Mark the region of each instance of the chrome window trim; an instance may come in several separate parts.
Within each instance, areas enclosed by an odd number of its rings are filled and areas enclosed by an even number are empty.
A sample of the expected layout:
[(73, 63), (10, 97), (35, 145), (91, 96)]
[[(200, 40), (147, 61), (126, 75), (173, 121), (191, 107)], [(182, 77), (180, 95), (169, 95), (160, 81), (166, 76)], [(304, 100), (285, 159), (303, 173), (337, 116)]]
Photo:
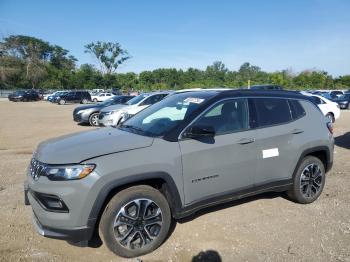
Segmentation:
[[(224, 98), (215, 102), (215, 103), (211, 105), (202, 112), (189, 123), (180, 133), (178, 137), (178, 142), (188, 138), (183, 137), (183, 134), (188, 127), (190, 126), (209, 110), (219, 103), (223, 102), (224, 101), (236, 99), (244, 99), (265, 98), (286, 99), (289, 107), (288, 99), (289, 100), (294, 100), (301, 101), (299, 100), (305, 101), (311, 104), (315, 107), (321, 112), (317, 106), (313, 103), (310, 101), (306, 99), (289, 97), (269, 96), (244, 96), (240, 97), (234, 97)], [(260, 126), (253, 128), (249, 127), (249, 129), (240, 130), (236, 132), (232, 132), (224, 134), (221, 135), (224, 135), (234, 133), (247, 131), (249, 130), (266, 128), (276, 126), (288, 124), (298, 120), (302, 118), (294, 119), (293, 118), (291, 114), (291, 121), (278, 124), (260, 127)], [(248, 104), (248, 114), (249, 112), (249, 102)], [(306, 115), (306, 111), (305, 110), (305, 114), (303, 117), (307, 116)]]

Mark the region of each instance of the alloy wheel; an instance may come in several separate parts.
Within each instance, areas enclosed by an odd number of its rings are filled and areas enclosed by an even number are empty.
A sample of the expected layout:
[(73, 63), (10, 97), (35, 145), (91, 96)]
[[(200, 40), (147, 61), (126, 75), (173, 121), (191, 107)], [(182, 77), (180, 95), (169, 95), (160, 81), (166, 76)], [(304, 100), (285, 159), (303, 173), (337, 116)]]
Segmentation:
[(158, 237), (161, 230), (163, 219), (161, 210), (155, 202), (149, 199), (142, 198), (136, 199), (122, 206), (115, 218), (113, 226), (114, 234), (117, 241), (126, 248), (133, 250), (142, 248), (151, 243)]
[(322, 191), (322, 184), (324, 181), (323, 174), (321, 169), (318, 164), (314, 163), (309, 165), (304, 168), (300, 177), (300, 188), (301, 192), (305, 198), (311, 198), (315, 196), (321, 189)]
[(91, 120), (91, 124), (94, 126), (98, 126), (99, 124), (99, 115), (97, 114), (93, 116), (92, 116)]

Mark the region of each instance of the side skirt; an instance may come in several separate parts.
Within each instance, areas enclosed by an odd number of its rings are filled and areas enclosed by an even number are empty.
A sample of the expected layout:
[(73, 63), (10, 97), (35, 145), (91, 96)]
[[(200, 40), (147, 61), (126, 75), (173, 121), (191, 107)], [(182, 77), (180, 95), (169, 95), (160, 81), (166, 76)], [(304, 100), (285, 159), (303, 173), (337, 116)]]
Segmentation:
[(180, 219), (191, 215), (200, 210), (205, 208), (214, 206), (235, 200), (241, 199), (247, 197), (256, 195), (267, 192), (281, 192), (286, 191), (293, 185), (292, 179), (287, 179), (285, 180), (277, 181), (264, 184), (260, 185), (257, 185), (245, 188), (232, 191), (224, 192), (223, 194), (215, 195), (209, 197), (195, 202), (177, 210), (173, 217), (176, 219)]

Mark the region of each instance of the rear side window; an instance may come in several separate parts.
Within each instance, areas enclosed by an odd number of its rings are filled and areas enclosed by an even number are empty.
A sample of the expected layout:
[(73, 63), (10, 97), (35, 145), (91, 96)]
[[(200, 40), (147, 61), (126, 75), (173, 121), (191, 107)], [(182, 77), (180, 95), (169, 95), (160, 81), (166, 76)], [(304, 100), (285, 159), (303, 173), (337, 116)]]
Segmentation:
[(275, 98), (255, 98), (254, 100), (258, 116), (259, 126), (262, 127), (281, 124), (292, 121), (292, 117), (287, 99)]
[(306, 113), (304, 109), (300, 103), (299, 101), (295, 100), (289, 100), (290, 110), (291, 110), (292, 118), (295, 120), (300, 118), (306, 115)]

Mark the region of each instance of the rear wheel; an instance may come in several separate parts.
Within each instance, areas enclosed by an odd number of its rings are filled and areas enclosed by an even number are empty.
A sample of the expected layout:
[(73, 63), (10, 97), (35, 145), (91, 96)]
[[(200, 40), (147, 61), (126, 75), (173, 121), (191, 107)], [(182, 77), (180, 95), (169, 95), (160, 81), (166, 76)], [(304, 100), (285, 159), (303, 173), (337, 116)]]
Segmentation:
[(161, 245), (168, 235), (171, 223), (171, 212), (166, 198), (157, 190), (149, 186), (143, 185), (128, 188), (117, 193), (110, 201), (106, 207), (101, 219), (100, 226), (100, 231), (104, 242), (111, 251), (120, 256), (125, 257), (134, 257), (149, 253)]
[(90, 115), (89, 120), (89, 124), (92, 126), (98, 126), (99, 124), (99, 120), (98, 122), (99, 118), (99, 113), (94, 113)]
[(88, 102), (88, 100), (87, 99), (84, 99), (80, 102), (83, 104), (89, 103)]
[(98, 101), (96, 97), (95, 99), (94, 97), (93, 102), (97, 103)]
[(305, 204), (314, 202), (318, 198), (322, 192), (325, 184), (325, 168), (321, 160), (313, 156), (306, 156), (302, 161), (293, 179), (293, 185), (291, 189), (287, 192), (289, 197), (295, 202)]

